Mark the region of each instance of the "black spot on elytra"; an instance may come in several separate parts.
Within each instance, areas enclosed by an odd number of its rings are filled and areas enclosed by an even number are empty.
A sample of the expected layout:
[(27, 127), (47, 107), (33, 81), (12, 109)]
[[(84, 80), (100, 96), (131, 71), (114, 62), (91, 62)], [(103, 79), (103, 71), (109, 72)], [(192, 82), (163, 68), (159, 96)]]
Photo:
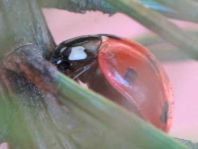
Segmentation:
[(128, 83), (129, 84), (133, 83), (136, 79), (138, 75), (136, 71), (134, 69), (130, 68), (129, 67), (125, 75), (124, 74), (124, 78)]
[(167, 123), (168, 119), (169, 105), (169, 103), (167, 102), (165, 102), (163, 108), (162, 107), (162, 112), (160, 118), (161, 122), (166, 123)]

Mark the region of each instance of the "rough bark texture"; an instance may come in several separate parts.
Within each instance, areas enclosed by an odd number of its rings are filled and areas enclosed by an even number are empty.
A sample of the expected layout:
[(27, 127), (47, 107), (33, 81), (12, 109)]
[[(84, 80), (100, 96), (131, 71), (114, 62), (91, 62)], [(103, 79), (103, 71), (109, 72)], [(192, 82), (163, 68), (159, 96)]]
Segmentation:
[(7, 55), (6, 59), (3, 60), (3, 65), (5, 69), (12, 71), (23, 76), (33, 83), (42, 90), (45, 91), (49, 92), (53, 94), (54, 93), (55, 95), (56, 91), (54, 87), (53, 89), (53, 82), (56, 77), (56, 73), (57, 71), (55, 67), (44, 59), (41, 52), (36, 45), (25, 45), (21, 47), (16, 49), (16, 50), (8, 55)]

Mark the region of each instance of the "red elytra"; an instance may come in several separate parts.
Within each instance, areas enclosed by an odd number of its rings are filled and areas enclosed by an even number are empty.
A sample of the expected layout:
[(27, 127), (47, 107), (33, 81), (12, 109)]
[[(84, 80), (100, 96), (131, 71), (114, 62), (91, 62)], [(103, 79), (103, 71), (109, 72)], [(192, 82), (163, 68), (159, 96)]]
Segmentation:
[(169, 82), (165, 73), (163, 69), (153, 55), (145, 48), (135, 42), (130, 41), (121, 39), (113, 38), (109, 38), (103, 41), (99, 49), (98, 59), (100, 70), (111, 85), (115, 89), (126, 98), (127, 101), (132, 104), (137, 108), (138, 112), (145, 120), (150, 122), (158, 128), (164, 131), (169, 131), (172, 121), (172, 113), (173, 107), (172, 92), (170, 88)]

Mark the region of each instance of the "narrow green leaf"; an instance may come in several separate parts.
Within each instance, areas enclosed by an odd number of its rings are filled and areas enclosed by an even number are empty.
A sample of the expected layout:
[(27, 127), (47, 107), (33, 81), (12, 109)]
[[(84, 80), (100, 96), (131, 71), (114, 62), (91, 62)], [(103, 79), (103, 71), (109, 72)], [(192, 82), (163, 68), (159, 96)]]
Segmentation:
[(159, 3), (168, 7), (178, 12), (178, 16), (180, 14), (181, 17), (187, 18), (192, 21), (197, 22), (198, 22), (198, 2), (197, 2), (193, 0), (155, 0), (153, 1), (159, 2)]
[(159, 12), (162, 13), (162, 14), (172, 18), (184, 20), (189, 21), (196, 22), (198, 21), (197, 14), (197, 12), (193, 10), (195, 9), (196, 11), (197, 9), (198, 4), (195, 1), (191, 0), (173, 0), (175, 1), (169, 0), (140, 0), (140, 1), (144, 6)]
[(79, 131), (77, 131), (75, 135), (72, 135), (74, 140), (79, 144), (81, 149), (92, 149), (93, 147), (96, 149), (104, 148), (113, 149), (118, 149), (122, 148), (129, 149), (133, 148), (136, 149), (171, 149), (181, 149), (185, 147), (177, 143), (158, 130), (147, 124), (142, 120), (137, 117), (133, 114), (128, 112), (117, 105), (113, 104), (110, 100), (108, 100), (101, 96), (81, 87), (74, 82), (63, 75), (59, 73), (57, 80), (58, 88), (60, 92), (60, 100), (67, 106), (71, 107), (78, 115), (80, 114), (83, 118), (82, 122), (85, 122), (89, 124), (90, 131), (87, 130), (88, 127), (79, 127)]
[(116, 0), (118, 1), (111, 0), (107, 0), (116, 10), (124, 13), (133, 18), (139, 22), (152, 31), (156, 33), (166, 40), (181, 48), (182, 46), (186, 53), (192, 56), (193, 58), (197, 58), (198, 54), (198, 47), (197, 45), (198, 41), (196, 37), (190, 36), (180, 29), (175, 25), (169, 21), (163, 16), (142, 6), (138, 1), (134, 0)]
[[(185, 147), (176, 142), (158, 130), (141, 120), (131, 113), (128, 112), (104, 98), (86, 89), (82, 88), (73, 81), (58, 73), (57, 85), (58, 85), (60, 92), (59, 99), (62, 103), (56, 101), (51, 95), (43, 96), (31, 94), (26, 92), (15, 98), (4, 93), (6, 92), (1, 92), (0, 104), (1, 108), (0, 112), (1, 118), (0, 122), (1, 130), (8, 130), (2, 141), (8, 141), (11, 147), (17, 149), (61, 149), (65, 148), (70, 149), (121, 149), (121, 148), (128, 149), (167, 149), (165, 148), (174, 149), (185, 149)], [(8, 121), (5, 122), (6, 118)]]
[(155, 35), (150, 35), (139, 38), (136, 39), (134, 39), (146, 47), (150, 50), (151, 50), (154, 55), (161, 61), (166, 61), (164, 62), (171, 61), (182, 61), (191, 59), (191, 57), (183, 51), (185, 51), (185, 49), (182, 49), (175, 46), (166, 41)]
[[(25, 149), (29, 148), (30, 149), (34, 146), (29, 133), (30, 133), (27, 128), (28, 128), (24, 120), (23, 113), (21, 113), (21, 111), (19, 107), (16, 103), (16, 98), (13, 98), (15, 97), (10, 95), (4, 90), (0, 89), (0, 141), (3, 142), (9, 142), (11, 147), (15, 149)], [(14, 147), (13, 145), (14, 143)]]

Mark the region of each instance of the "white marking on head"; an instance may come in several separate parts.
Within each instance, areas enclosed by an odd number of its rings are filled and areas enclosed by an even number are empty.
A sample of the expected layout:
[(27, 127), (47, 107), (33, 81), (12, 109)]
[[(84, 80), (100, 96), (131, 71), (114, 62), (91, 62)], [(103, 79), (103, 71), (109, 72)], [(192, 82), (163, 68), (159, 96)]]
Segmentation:
[(68, 47), (63, 47), (60, 51), (60, 53), (64, 52), (67, 48)]
[(62, 61), (63, 60), (58, 60), (57, 63), (57, 65), (61, 63)]
[(71, 52), (68, 59), (71, 60), (83, 60), (87, 58), (87, 55), (85, 51), (85, 48), (81, 46), (76, 46), (78, 47), (73, 47), (71, 48)]

